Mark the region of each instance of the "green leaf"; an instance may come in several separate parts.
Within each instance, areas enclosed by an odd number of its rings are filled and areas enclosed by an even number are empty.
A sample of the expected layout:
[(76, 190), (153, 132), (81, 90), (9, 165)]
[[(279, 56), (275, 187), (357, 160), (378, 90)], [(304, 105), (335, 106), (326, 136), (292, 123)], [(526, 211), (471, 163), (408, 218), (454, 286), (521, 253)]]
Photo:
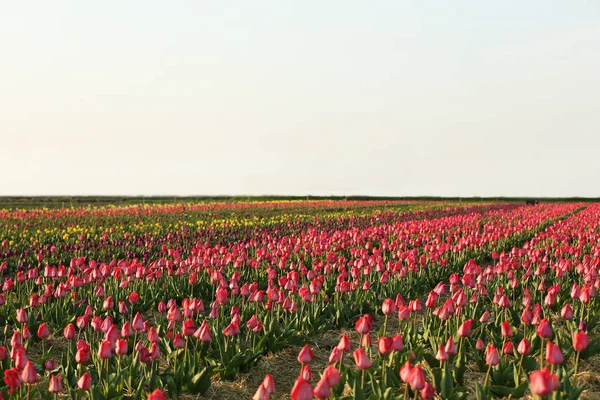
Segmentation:
[(444, 398), (448, 398), (452, 395), (453, 391), (453, 377), (451, 372), (448, 366), (448, 363), (446, 363), (441, 381), (441, 391), (442, 395)]
[(492, 385), (491, 388), (491, 392), (495, 394), (497, 394), (503, 397), (507, 397), (513, 394), (514, 388), (509, 387), (501, 385)]
[(513, 388), (512, 398), (520, 398), (524, 396), (526, 391), (527, 391), (529, 385), (527, 380), (526, 380), (523, 382), (518, 386), (514, 389)]
[(362, 372), (360, 371), (359, 370), (354, 378), (354, 382), (353, 389), (354, 394), (353, 398), (356, 400), (365, 400), (365, 398), (363, 390), (361, 386)]
[(516, 386), (518, 386), (520, 382), (519, 366), (517, 364), (513, 364), (513, 377), (515, 385)]
[(209, 369), (205, 367), (201, 372), (197, 373), (191, 380), (189, 387), (190, 393), (195, 394), (200, 394), (206, 392), (210, 387), (211, 383)]
[(488, 397), (484, 389), (480, 383), (478, 381), (476, 384), (476, 400), (488, 400)]
[(569, 400), (574, 400), (579, 399), (580, 396), (584, 389), (584, 386), (576, 386), (578, 387), (573, 387), (569, 393), (568, 391), (568, 396)]

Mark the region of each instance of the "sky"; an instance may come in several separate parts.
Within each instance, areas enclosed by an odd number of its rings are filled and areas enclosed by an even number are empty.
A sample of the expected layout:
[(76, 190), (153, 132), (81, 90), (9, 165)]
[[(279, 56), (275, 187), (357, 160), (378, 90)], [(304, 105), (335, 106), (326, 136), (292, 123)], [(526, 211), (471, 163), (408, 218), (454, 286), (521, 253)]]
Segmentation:
[(600, 196), (600, 1), (309, 1), (64, 1), (5, 1), (0, 7), (0, 195), (367, 195), (390, 196)]

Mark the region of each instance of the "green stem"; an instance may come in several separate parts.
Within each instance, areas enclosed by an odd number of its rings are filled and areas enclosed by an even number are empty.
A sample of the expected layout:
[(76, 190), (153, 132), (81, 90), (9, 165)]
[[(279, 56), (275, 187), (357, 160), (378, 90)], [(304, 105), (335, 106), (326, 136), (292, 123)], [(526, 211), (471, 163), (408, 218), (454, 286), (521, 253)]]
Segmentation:
[(487, 371), (484, 382), (484, 387), (487, 387), (487, 385), (489, 378), (490, 373), (492, 366), (491, 364), (490, 364)]

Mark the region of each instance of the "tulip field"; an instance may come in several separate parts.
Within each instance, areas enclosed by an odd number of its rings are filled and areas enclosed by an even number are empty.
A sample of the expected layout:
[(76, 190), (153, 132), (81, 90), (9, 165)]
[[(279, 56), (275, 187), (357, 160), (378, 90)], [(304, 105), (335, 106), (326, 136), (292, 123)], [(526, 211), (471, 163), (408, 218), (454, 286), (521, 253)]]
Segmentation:
[(453, 399), (534, 398), (557, 399), (600, 398), (600, 302), (595, 298), (600, 284), (600, 203), (464, 203), (444, 201), (311, 200), (297, 201), (200, 202), (177, 204), (0, 210), (0, 399), (194, 399), (198, 398), (275, 399)]

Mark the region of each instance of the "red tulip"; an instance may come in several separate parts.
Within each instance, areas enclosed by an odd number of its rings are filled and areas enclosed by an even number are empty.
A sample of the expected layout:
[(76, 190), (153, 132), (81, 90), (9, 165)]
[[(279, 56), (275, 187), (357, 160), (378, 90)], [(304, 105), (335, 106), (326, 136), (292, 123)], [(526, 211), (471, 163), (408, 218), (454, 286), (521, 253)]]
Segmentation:
[(578, 352), (583, 351), (587, 348), (590, 342), (588, 337), (586, 333), (584, 331), (580, 331), (578, 332), (573, 334), (573, 346), (574, 350)]
[(450, 354), (448, 355), (453, 355), (457, 354), (457, 349), (454, 341), (452, 337), (450, 337), (447, 342), (445, 348), (446, 353)]
[(118, 304), (118, 310), (120, 314), (126, 314), (128, 313), (128, 309), (126, 303), (122, 301), (121, 300)]
[(327, 366), (329, 367), (326, 367), (323, 373), (323, 378), (327, 380), (329, 384), (329, 386), (333, 388), (339, 384), (341, 378), (340, 373), (336, 368), (332, 366)]
[(252, 315), (252, 316), (248, 322), (246, 324), (247, 328), (252, 330), (253, 329), (259, 324), (259, 322), (256, 316), (257, 315)]
[(303, 378), (298, 378), (295, 382), (290, 394), (291, 400), (312, 400), (313, 392), (312, 388), (309, 383), (302, 379)]
[(69, 323), (64, 329), (64, 331), (63, 331), (65, 339), (70, 340), (72, 340), (75, 336), (75, 329), (72, 323)]
[(488, 322), (490, 318), (490, 314), (489, 311), (486, 310), (481, 317), (480, 320), (481, 323), (486, 323)]
[(140, 297), (138, 293), (134, 291), (128, 297), (129, 302), (133, 305), (137, 304), (139, 302), (140, 298)]
[(148, 341), (155, 343), (159, 342), (160, 340), (158, 333), (155, 327), (153, 325), (148, 331), (147, 335), (148, 337)]
[(561, 310), (561, 318), (564, 320), (570, 320), (572, 319), (574, 314), (572, 309), (569, 304), (566, 304)]
[(139, 312), (137, 312), (133, 320), (133, 326), (132, 324), (133, 329), (139, 332), (144, 330), (144, 322)]
[(307, 364), (303, 364), (301, 369), (300, 376), (303, 379), (308, 382), (312, 381), (312, 371), (309, 365)]
[(28, 321), (28, 317), (26, 312), (24, 308), (18, 308), (16, 312), (16, 317), (17, 321), (23, 324), (27, 323)]
[(554, 344), (550, 341), (549, 340), (546, 344), (546, 360), (549, 364), (556, 365), (561, 363), (564, 361), (564, 357), (561, 351), (559, 346)]
[(157, 343), (152, 343), (152, 345), (150, 351), (150, 358), (154, 360), (158, 359), (161, 357), (160, 350)]
[(28, 340), (32, 335), (30, 331), (27, 326), (23, 326), (22, 331), (22, 336), (24, 340)]
[(531, 324), (533, 320), (533, 314), (531, 310), (528, 307), (524, 309), (521, 315), (521, 321), (525, 324)]
[(393, 349), (393, 342), (394, 342), (392, 338), (386, 336), (382, 336), (378, 341), (378, 349), (381, 354), (386, 355), (390, 353)]
[(443, 344), (440, 344), (439, 349), (436, 355), (436, 359), (442, 361), (444, 361), (448, 359), (448, 355)]
[(275, 383), (273, 378), (270, 374), (266, 374), (264, 379), (263, 381), (263, 385), (268, 393), (271, 394), (275, 392)]
[(183, 326), (183, 334), (186, 336), (192, 336), (194, 333), (196, 329), (196, 328), (193, 321), (189, 319), (188, 319), (184, 321)]
[(529, 340), (527, 338), (523, 338), (519, 344), (517, 348), (517, 352), (518, 350), (519, 354), (524, 355), (529, 354), (531, 348), (531, 344)]
[(311, 362), (314, 357), (314, 355), (309, 345), (307, 343), (301, 350), (297, 358), (299, 363), (303, 364), (307, 364)]
[(21, 386), (22, 382), (20, 371), (16, 368), (12, 368), (4, 371), (4, 379), (3, 377), (4, 382), (9, 388), (8, 393), (11, 394), (19, 387)]
[(80, 390), (89, 390), (91, 386), (91, 375), (87, 372), (86, 372), (78, 379), (77, 384)]
[(323, 378), (318, 381), (318, 382), (315, 386), (313, 393), (313, 396), (319, 399), (326, 399), (330, 397), (331, 393), (331, 388), (327, 380)]
[(338, 342), (337, 348), (341, 350), (343, 352), (347, 352), (351, 351), (351, 344), (349, 339), (345, 332), (340, 339), (339, 344)]
[(408, 381), (407, 382), (411, 387), (414, 390), (420, 390), (424, 388), (425, 386), (425, 380), (424, 375), (422, 369), (420, 365), (416, 365), (411, 371), (408, 377)]
[(368, 333), (361, 336), (361, 346), (366, 349), (367, 349), (371, 348), (372, 342), (370, 333)]
[(206, 320), (204, 320), (204, 321), (198, 330), (194, 333), (194, 337), (198, 338), (199, 340), (203, 342), (208, 343), (212, 341), (212, 334), (210, 330), (210, 328)]
[(101, 342), (100, 347), (98, 353), (98, 357), (102, 359), (107, 359), (112, 357), (112, 352), (111, 345), (109, 341), (105, 340), (105, 341)]
[(258, 388), (253, 397), (252, 396), (252, 400), (269, 400), (269, 394), (263, 384), (261, 383)]
[(106, 310), (112, 310), (114, 307), (114, 301), (112, 296), (108, 296), (103, 302), (103, 308)]
[(225, 336), (232, 337), (240, 333), (239, 325), (235, 324), (233, 321), (223, 330), (223, 333)]
[(491, 366), (495, 366), (499, 364), (499, 355), (497, 350), (493, 344), (491, 344), (487, 346), (486, 353), (486, 364)]
[(424, 387), (420, 390), (420, 394), (423, 399), (426, 400), (434, 399), (435, 394), (435, 390), (431, 384), (427, 382), (426, 381)]
[(539, 324), (536, 332), (538, 336), (539, 337), (543, 339), (548, 339), (552, 337), (552, 330), (548, 321), (545, 317), (544, 319), (541, 320), (540, 324)]
[(53, 359), (49, 359), (44, 362), (44, 369), (50, 371), (56, 369), (57, 362)]
[(371, 368), (372, 364), (369, 358), (363, 349), (363, 348), (360, 347), (355, 350), (353, 354), (354, 358), (357, 368), (363, 370)]
[(55, 375), (51, 375), (49, 385), (49, 392), (54, 393), (59, 393), (63, 391), (62, 381), (61, 381), (60, 377), (59, 377)]
[(34, 364), (30, 361), (29, 360), (25, 366), (25, 367), (21, 373), (21, 378), (24, 383), (32, 384), (37, 382), (38, 380), (37, 372), (36, 372)]
[(128, 352), (128, 343), (126, 339), (120, 339), (116, 342), (116, 346), (115, 353), (118, 355), (126, 355)]
[(39, 327), (37, 333), (38, 338), (42, 339), (46, 339), (47, 338), (50, 336), (50, 332), (46, 323), (47, 322), (43, 322)]
[(514, 353), (514, 345), (512, 341), (508, 341), (504, 343), (502, 350), (503, 354), (508, 355), (510, 355)]
[(75, 358), (77, 363), (81, 364), (85, 364), (89, 361), (90, 357), (90, 351), (89, 346), (85, 345), (80, 347), (78, 345), (78, 350), (77, 350)]
[(501, 332), (502, 336), (506, 338), (506, 337), (510, 338), (513, 335), (511, 326), (509, 322), (507, 321), (505, 321), (501, 323)]
[(403, 382), (407, 382), (411, 371), (412, 371), (413, 367), (413, 365), (408, 361), (400, 368), (399, 375), (400, 377)]
[(396, 308), (395, 304), (393, 300), (389, 298), (387, 298), (383, 301), (382, 310), (383, 314), (387, 316), (392, 315), (396, 313)]
[(533, 393), (539, 396), (547, 396), (553, 393), (557, 389), (559, 385), (558, 376), (554, 374), (551, 374), (550, 370), (546, 367), (542, 369), (531, 374), (530, 375), (530, 388)]
[(150, 400), (166, 400), (166, 396), (161, 390), (157, 389), (151, 393), (149, 394), (147, 399)]
[(458, 330), (458, 335), (462, 337), (467, 337), (469, 336), (472, 329), (474, 323), (474, 319), (468, 319), (462, 323)]
[(480, 351), (484, 350), (485, 346), (481, 338), (478, 338), (476, 342), (476, 349)]
[(394, 351), (399, 351), (403, 350), (404, 346), (403, 345), (403, 339), (401, 334), (397, 334), (392, 338), (393, 340), (393, 346), (392, 346)]
[(369, 318), (368, 319), (366, 314), (357, 320), (355, 324), (355, 328), (357, 332), (364, 335), (365, 334), (370, 332), (371, 328), (371, 322)]
[(405, 306), (401, 306), (398, 310), (398, 316), (400, 320), (405, 321), (409, 319), (411, 311), (409, 307)]
[(341, 361), (343, 353), (342, 352), (338, 347), (334, 347), (331, 352), (329, 358), (329, 363), (332, 364), (336, 363)]

